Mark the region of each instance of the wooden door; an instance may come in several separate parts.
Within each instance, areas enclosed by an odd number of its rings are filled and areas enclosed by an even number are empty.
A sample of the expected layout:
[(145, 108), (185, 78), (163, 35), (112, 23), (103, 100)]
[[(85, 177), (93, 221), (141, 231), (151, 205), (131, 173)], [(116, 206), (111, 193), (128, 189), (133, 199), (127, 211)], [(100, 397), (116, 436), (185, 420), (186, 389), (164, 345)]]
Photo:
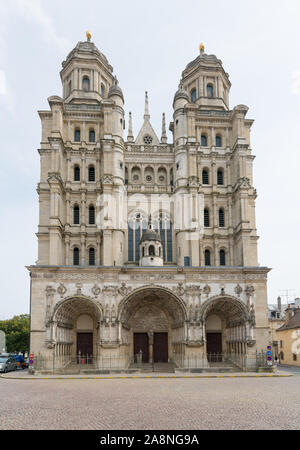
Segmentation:
[(142, 350), (142, 362), (144, 363), (148, 363), (149, 361), (149, 338), (147, 333), (134, 333), (134, 356), (136, 359), (136, 355), (140, 353), (140, 350)]
[(93, 333), (77, 333), (77, 355), (79, 355), (79, 351), (82, 356), (86, 356), (87, 355), (92, 356), (93, 354)]
[(153, 352), (153, 361), (156, 362), (168, 362), (168, 333), (154, 333)]
[(212, 362), (214, 362), (221, 361), (222, 345), (222, 334), (220, 333), (207, 333), (206, 337), (207, 341), (207, 352), (208, 360)]

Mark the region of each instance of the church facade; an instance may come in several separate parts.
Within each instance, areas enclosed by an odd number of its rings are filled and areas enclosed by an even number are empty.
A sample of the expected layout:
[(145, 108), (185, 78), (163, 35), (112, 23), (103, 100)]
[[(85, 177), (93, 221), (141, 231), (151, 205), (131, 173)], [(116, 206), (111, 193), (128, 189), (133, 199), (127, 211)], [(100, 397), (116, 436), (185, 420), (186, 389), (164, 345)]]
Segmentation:
[(230, 80), (217, 56), (206, 54), (202, 44), (198, 56), (185, 67), (173, 101), (173, 119), (169, 126), (174, 139), (167, 143), (166, 120), (163, 113), (161, 136), (157, 136), (150, 122), (148, 94), (145, 94), (144, 124), (134, 139), (130, 112), (126, 138), (124, 96), (107, 58), (97, 48), (87, 32), (87, 40), (77, 44), (61, 65), (62, 97), (52, 96), (48, 98), (50, 110), (39, 111), (42, 127), (42, 137), (39, 151), (41, 167), (37, 192), (39, 197), (38, 259), (35, 265), (28, 266), (31, 278), (31, 353), (75, 358), (78, 354), (92, 356), (96, 359), (107, 356), (119, 357), (127, 367), (137, 354), (141, 354), (143, 362), (174, 362), (183, 367), (189, 354), (203, 356), (213, 353), (233, 353), (243, 355), (252, 351), (265, 349), (268, 341), (267, 290), (267, 268), (259, 266), (257, 258), (257, 237), (255, 219), (255, 205), (256, 193), (252, 178), (253, 158), (250, 142), (250, 131), (253, 120), (246, 118), (248, 108), (244, 105), (229, 108)]

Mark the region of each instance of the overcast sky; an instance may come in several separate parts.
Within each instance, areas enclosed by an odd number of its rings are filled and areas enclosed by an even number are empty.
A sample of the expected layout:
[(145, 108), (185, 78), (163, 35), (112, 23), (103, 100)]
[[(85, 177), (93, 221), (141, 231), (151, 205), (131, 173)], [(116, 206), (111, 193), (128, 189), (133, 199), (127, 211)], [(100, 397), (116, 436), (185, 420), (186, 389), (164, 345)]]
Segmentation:
[(142, 123), (145, 89), (149, 95), (151, 121), (159, 137), (161, 132), (161, 114), (165, 111), (168, 124), (172, 119), (172, 101), (184, 67), (199, 54), (199, 43), (203, 41), (209, 54), (214, 54), (221, 59), (231, 81), (230, 109), (239, 104), (249, 105), (248, 118), (256, 119), (252, 129), (252, 149), (254, 156), (254, 183), (258, 193), (256, 211), (260, 265), (272, 268), (268, 283), (268, 302), (273, 303), (282, 290), (290, 290), (289, 300), (300, 295), (299, 235), (300, 229), (299, 189), (300, 183), (300, 38), (300, 0), (277, 1), (233, 0), (222, 1), (134, 0), (108, 2), (100, 0), (0, 0), (0, 109), (1, 151), (0, 178), (2, 199), (1, 216), (1, 287), (0, 320), (29, 311), (29, 275), (24, 265), (35, 264), (37, 254), (38, 198), (35, 187), (39, 179), (39, 148), (41, 129), (37, 110), (48, 109), (47, 98), (51, 95), (61, 95), (60, 68), (67, 54), (81, 40), (85, 40), (85, 30), (92, 30), (92, 40), (106, 56), (113, 67), (125, 97), (126, 119), (132, 110), (135, 138)]

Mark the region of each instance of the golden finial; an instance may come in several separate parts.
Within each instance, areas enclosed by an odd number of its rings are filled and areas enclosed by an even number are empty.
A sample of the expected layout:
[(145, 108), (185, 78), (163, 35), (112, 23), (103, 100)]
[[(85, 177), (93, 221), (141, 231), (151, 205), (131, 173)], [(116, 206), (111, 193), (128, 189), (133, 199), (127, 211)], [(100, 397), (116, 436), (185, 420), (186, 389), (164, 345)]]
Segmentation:
[(90, 41), (92, 36), (91, 32), (90, 31), (86, 31), (86, 36), (88, 41)]
[(200, 52), (204, 52), (205, 48), (204, 43), (200, 43), (199, 50), (200, 48)]

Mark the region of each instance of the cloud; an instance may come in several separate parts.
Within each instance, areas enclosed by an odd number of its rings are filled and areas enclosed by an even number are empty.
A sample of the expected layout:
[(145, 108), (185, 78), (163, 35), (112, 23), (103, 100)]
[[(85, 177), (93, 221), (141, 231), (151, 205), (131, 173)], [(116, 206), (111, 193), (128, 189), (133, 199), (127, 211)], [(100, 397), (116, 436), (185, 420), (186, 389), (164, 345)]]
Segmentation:
[(15, 5), (16, 7), (15, 12), (19, 13), (24, 19), (31, 21), (35, 23), (42, 28), (43, 32), (43, 39), (47, 42), (52, 44), (50, 45), (55, 45), (61, 52), (66, 53), (70, 46), (68, 39), (60, 35), (56, 30), (52, 19), (46, 12), (42, 7), (40, 0), (15, 0)]

